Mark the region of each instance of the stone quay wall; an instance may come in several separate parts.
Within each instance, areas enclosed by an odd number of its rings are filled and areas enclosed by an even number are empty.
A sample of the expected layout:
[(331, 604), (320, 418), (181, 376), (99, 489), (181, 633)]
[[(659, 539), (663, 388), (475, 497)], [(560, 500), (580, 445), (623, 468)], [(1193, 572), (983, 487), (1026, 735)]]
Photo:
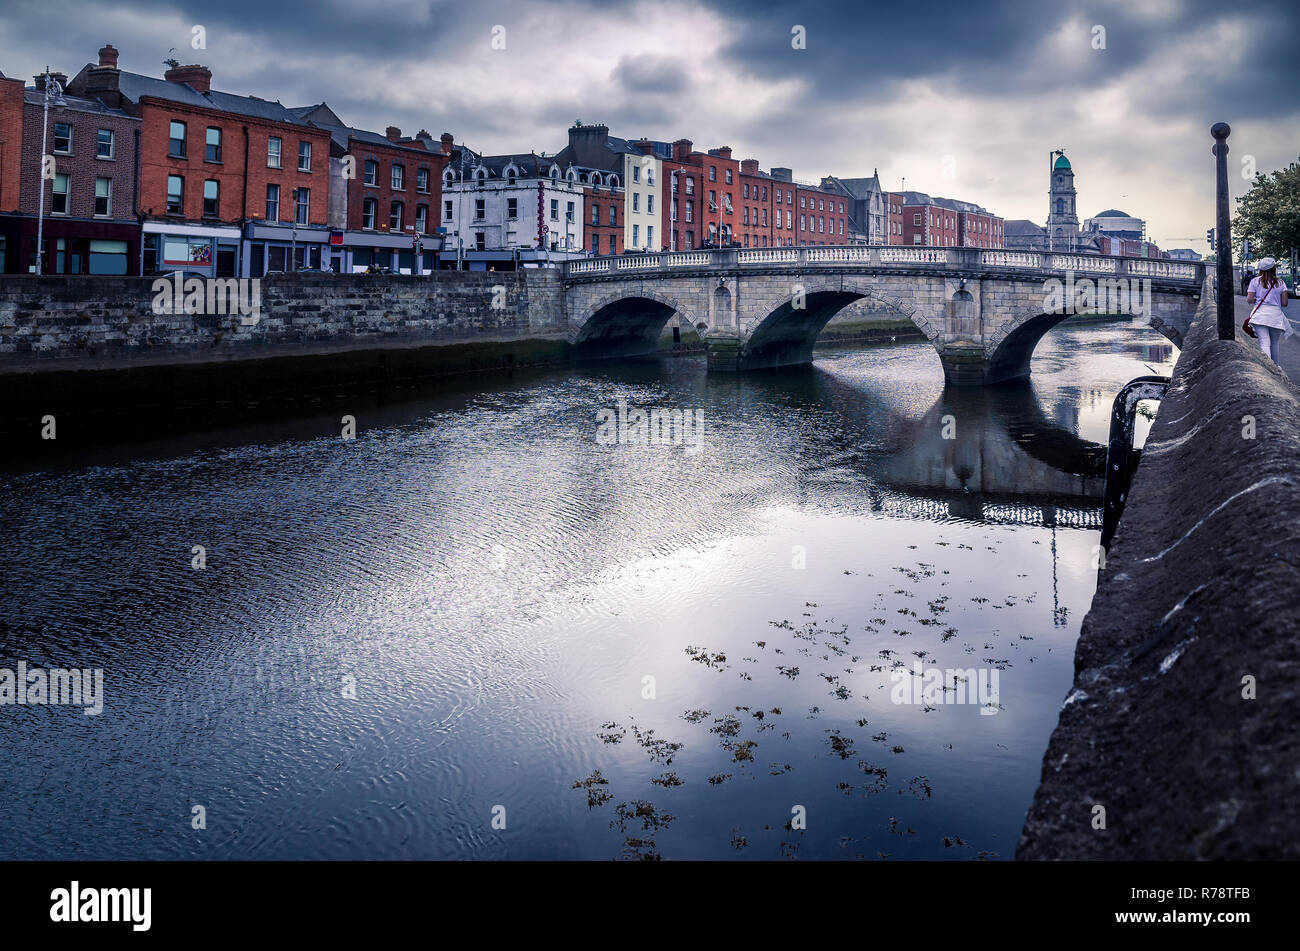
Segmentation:
[(1300, 859), (1300, 634), (1300, 392), (1250, 339), (1218, 340), (1212, 286), (1207, 285), (1144, 450), (1076, 650), (1075, 677), (1043, 761), (1042, 776), (1016, 852), (1019, 859)]

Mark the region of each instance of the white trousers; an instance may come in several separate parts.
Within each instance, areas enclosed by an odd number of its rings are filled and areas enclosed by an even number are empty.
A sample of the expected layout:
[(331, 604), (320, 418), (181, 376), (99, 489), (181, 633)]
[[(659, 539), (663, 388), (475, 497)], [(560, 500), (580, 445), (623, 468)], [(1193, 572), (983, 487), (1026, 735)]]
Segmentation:
[(1270, 358), (1276, 363), (1280, 363), (1280, 347), (1284, 334), (1283, 330), (1269, 327), (1252, 324), (1252, 328), (1256, 332), (1259, 345), (1265, 356)]

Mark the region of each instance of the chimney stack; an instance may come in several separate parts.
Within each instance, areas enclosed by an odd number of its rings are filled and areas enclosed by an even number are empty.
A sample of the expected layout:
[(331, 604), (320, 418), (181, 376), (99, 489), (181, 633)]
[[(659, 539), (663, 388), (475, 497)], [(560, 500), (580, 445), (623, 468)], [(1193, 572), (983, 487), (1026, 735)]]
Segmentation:
[(389, 125), (386, 129), (385, 136), (390, 142), (398, 142), (401, 138), (401, 131), (399, 127)]
[(742, 160), (740, 168), (742, 174), (753, 175), (757, 174), (759, 169), (759, 161), (753, 158)]
[(445, 132), (441, 134), (440, 140), (442, 153), (449, 156), (452, 154), (453, 148), (454, 138), (451, 133)]
[(680, 163), (685, 163), (688, 159), (693, 150), (693, 143), (691, 140), (682, 138), (673, 142), (672, 146), (673, 154), (673, 161)]
[(725, 159), (731, 159), (732, 153), (732, 149), (728, 146), (717, 148), (715, 151), (718, 157)]
[(165, 80), (180, 84), (188, 84), (196, 91), (200, 93), (208, 93), (211, 88), (211, 70), (207, 67), (200, 65), (194, 64), (171, 68), (164, 75)]
[(75, 91), (76, 95), (99, 100), (108, 108), (121, 108), (121, 97), (119, 88), (120, 72), (118, 68), (118, 50), (110, 44), (106, 44), (98, 52), (98, 65), (89, 67), (81, 84)]

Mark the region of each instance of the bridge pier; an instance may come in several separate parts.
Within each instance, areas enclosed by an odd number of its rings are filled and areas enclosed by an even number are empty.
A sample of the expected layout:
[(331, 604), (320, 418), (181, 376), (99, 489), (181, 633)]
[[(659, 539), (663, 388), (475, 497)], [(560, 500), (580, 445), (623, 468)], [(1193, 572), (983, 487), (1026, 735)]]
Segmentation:
[(723, 372), (733, 373), (741, 371), (741, 360), (742, 342), (738, 333), (724, 330), (715, 330), (704, 334), (704, 341), (707, 357), (707, 367), (709, 372)]
[(988, 383), (988, 362), (983, 345), (972, 341), (964, 341), (947, 344), (939, 351), (946, 385), (958, 387), (980, 387)]

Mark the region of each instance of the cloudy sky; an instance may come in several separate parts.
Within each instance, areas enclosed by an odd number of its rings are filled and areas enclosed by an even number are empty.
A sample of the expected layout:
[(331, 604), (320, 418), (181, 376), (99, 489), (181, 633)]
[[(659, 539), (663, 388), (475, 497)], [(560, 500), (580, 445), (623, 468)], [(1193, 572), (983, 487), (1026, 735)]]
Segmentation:
[[(359, 0), (189, 2), (185, 0), (6, 0), (0, 7), (0, 73), (29, 78), (46, 65), (73, 75), (107, 41), (120, 49), (122, 69), (160, 76), (168, 56), (212, 67), (214, 87), (298, 105), (326, 100), (350, 124), (447, 132), (479, 151), (557, 151), (574, 119), (608, 124), (616, 135), (670, 140), (687, 136), (701, 149), (730, 144), (738, 157), (758, 157), (762, 167), (791, 166), (797, 178), (869, 175), (878, 168), (885, 188), (906, 188), (978, 202), (1006, 218), (1045, 219), (1049, 151), (1064, 147), (1075, 167), (1081, 218), (1115, 207), (1147, 219), (1150, 236), (1162, 246), (1205, 249), (1204, 231), (1213, 223), (1213, 168), (1208, 127), (1220, 119), (1232, 124), (1230, 175), (1234, 195), (1244, 191), (1243, 159), (1267, 171), (1300, 158), (1300, 17), (1288, 3), (1181, 0), (1098, 0), (1094, 2), (788, 2), (761, 0), (531, 0), (527, 3)], [(195, 26), (203, 27), (207, 48), (193, 49)], [(795, 49), (795, 28), (802, 27), (806, 48)]]

